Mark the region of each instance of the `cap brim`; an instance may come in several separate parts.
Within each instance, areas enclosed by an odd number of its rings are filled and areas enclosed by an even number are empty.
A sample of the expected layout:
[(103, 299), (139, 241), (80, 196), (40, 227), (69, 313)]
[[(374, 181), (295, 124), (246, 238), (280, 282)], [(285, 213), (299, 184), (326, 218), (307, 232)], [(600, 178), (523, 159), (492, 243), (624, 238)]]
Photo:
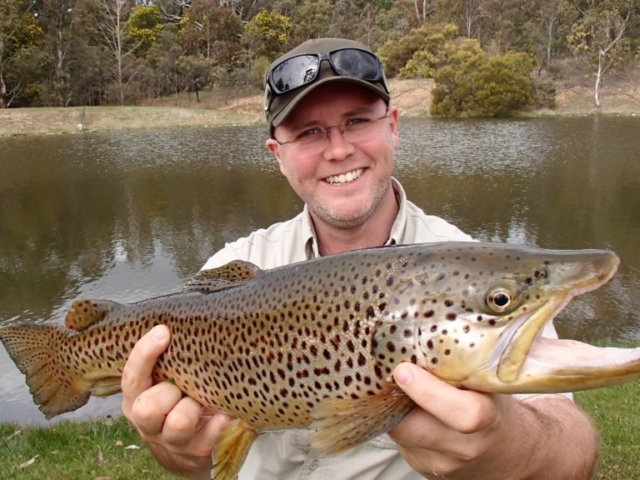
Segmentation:
[(377, 96), (384, 99), (387, 104), (390, 100), (390, 95), (386, 93), (382, 85), (376, 84), (363, 80), (352, 77), (340, 76), (332, 76), (320, 79), (310, 84), (301, 91), (290, 92), (293, 97), (285, 106), (282, 110), (275, 115), (272, 120), (272, 128), (279, 126), (296, 107), (304, 99), (317, 88), (325, 84), (338, 82), (355, 84), (361, 86), (375, 94)]

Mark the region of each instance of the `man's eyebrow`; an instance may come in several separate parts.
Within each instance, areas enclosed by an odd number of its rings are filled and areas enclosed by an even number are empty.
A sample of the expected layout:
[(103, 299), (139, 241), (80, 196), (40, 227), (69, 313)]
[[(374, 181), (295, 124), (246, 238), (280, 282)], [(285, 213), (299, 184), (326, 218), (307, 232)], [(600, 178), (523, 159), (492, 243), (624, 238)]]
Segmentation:
[[(373, 114), (375, 109), (373, 106), (361, 107), (356, 107), (346, 112), (341, 115), (342, 121), (349, 118), (359, 115), (366, 114)], [(307, 121), (291, 123), (288, 127), (292, 130), (297, 130), (305, 128), (318, 126), (322, 126), (321, 122), (317, 120), (309, 120)]]

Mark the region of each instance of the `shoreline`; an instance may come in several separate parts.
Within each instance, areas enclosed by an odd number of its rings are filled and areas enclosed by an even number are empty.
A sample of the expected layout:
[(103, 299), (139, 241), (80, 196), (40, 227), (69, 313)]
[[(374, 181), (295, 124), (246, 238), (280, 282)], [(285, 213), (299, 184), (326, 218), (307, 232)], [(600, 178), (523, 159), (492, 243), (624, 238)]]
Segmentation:
[[(240, 98), (230, 101), (221, 97), (221, 93), (210, 92), (202, 95), (202, 101), (197, 103), (190, 100), (187, 93), (172, 100), (174, 106), (165, 106), (169, 99), (164, 99), (164, 104), (158, 106), (159, 100), (142, 106), (103, 106), (11, 108), (0, 110), (0, 137), (57, 134), (87, 133), (126, 130), (174, 128), (256, 125), (264, 124), (262, 105), (262, 96), (258, 94)], [(516, 117), (529, 118), (559, 116), (640, 116), (640, 92), (636, 92), (635, 86), (630, 83), (625, 86), (608, 87), (601, 91), (601, 108), (594, 107), (592, 90), (589, 86), (557, 85), (556, 109), (531, 109), (520, 112)], [(392, 104), (398, 106), (401, 118), (430, 118), (429, 109), (434, 80), (395, 80), (391, 80)]]

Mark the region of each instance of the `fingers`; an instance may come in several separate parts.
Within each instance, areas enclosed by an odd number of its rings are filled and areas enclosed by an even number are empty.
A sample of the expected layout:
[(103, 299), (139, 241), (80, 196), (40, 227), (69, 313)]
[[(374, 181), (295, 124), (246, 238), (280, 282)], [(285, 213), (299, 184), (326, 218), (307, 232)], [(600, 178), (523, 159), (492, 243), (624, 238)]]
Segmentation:
[(490, 395), (472, 391), (458, 389), (440, 380), (436, 377), (423, 369), (411, 363), (404, 363), (395, 368), (394, 377), (397, 383), (418, 406), (448, 427), (460, 433), (473, 433), (488, 427), (494, 422), (496, 415), (496, 409), (494, 398)]
[(123, 370), (121, 386), (122, 386), (123, 398), (122, 406), (125, 417), (131, 420), (130, 415), (134, 401), (146, 390), (150, 388), (153, 384), (151, 374), (158, 357), (163, 353), (169, 344), (170, 336), (169, 329), (165, 326), (160, 325), (155, 327), (141, 338), (135, 345)]
[[(129, 414), (127, 418), (135, 425), (137, 429), (144, 438), (151, 438), (161, 434), (166, 427), (165, 423), (167, 418), (180, 403), (183, 398), (182, 392), (174, 385), (167, 382), (163, 382), (152, 387), (140, 394), (134, 401), (129, 409)], [(180, 431), (184, 422), (183, 417), (189, 415), (189, 411), (181, 416), (180, 412), (173, 417), (178, 426), (173, 428)]]

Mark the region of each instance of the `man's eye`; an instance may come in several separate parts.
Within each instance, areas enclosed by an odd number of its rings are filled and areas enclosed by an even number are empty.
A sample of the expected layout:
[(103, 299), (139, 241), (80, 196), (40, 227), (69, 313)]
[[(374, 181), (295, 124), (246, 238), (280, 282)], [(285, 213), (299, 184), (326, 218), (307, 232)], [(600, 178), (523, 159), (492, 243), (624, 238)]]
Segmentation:
[(294, 138), (299, 139), (311, 138), (317, 136), (319, 136), (322, 132), (322, 130), (318, 127), (314, 127), (302, 131), (296, 134)]
[(370, 121), (368, 118), (356, 117), (358, 118), (352, 118), (348, 119), (345, 123), (345, 128), (357, 128), (362, 127), (367, 125)]

